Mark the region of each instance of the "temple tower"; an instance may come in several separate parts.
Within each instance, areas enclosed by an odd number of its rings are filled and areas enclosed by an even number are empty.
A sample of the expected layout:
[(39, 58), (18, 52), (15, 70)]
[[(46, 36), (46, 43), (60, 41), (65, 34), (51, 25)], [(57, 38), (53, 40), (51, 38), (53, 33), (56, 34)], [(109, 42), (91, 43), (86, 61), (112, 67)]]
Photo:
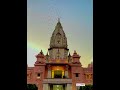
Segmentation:
[(53, 59), (67, 59), (68, 55), (69, 48), (68, 50), (67, 45), (68, 47), (67, 43), (67, 39), (65, 34), (63, 30), (63, 28), (61, 24), (59, 19), (58, 18), (58, 22), (56, 26), (54, 31), (53, 32), (50, 42), (50, 48), (48, 49), (49, 53), (49, 57)]

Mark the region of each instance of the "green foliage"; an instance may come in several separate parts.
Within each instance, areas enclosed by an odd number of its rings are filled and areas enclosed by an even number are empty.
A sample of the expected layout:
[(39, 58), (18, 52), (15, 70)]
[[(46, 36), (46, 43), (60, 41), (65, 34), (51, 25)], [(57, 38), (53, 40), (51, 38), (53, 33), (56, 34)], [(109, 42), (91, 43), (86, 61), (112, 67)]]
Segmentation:
[(27, 84), (27, 90), (38, 90), (38, 87), (34, 84)]
[(93, 85), (87, 85), (83, 86), (80, 86), (80, 89), (78, 90), (93, 90)]

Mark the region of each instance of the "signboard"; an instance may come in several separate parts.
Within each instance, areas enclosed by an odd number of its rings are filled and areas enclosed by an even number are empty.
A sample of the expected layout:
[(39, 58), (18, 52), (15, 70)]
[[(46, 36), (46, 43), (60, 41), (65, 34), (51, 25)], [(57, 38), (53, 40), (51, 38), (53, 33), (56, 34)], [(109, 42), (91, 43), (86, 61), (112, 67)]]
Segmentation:
[(76, 86), (85, 86), (85, 83), (76, 83)]

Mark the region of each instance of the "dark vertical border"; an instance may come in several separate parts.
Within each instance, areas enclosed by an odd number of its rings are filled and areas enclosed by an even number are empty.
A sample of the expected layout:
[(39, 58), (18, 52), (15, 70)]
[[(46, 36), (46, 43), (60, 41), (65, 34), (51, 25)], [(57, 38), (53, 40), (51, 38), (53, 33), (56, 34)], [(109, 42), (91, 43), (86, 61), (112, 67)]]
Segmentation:
[(26, 77), (27, 69), (27, 0), (7, 0), (3, 1), (1, 1), (1, 6), (2, 4), (1, 11), (1, 18), (0, 22), (1, 22), (0, 36), (1, 50), (0, 49), (1, 55), (1, 59), (0, 57), (1, 62), (0, 69), (1, 67), (0, 73), (1, 71), (0, 77), (1, 75), (1, 89), (6, 90), (26, 90), (27, 84), (26, 85), (27, 81)]
[(118, 22), (115, 21), (118, 20), (118, 17), (117, 17), (119, 10), (117, 10), (119, 5), (116, 5), (120, 3), (110, 0), (108, 1), (94, 0), (93, 7), (94, 7), (93, 12), (93, 59), (94, 71), (93, 69), (94, 77), (93, 75), (94, 79), (94, 90), (117, 90), (114, 88), (118, 88), (119, 85), (117, 85), (119, 80), (118, 79), (119, 75), (118, 74), (118, 69), (117, 69), (119, 66), (117, 62), (119, 58), (116, 57), (119, 56), (116, 50), (118, 50), (118, 48), (116, 42), (116, 40), (118, 44), (119, 40), (117, 40), (119, 35), (116, 34), (119, 32), (115, 32), (119, 29), (116, 29)]
[(104, 90), (102, 89), (108, 90), (102, 87), (106, 87), (104, 85), (104, 79), (105, 81), (104, 76), (105, 73), (103, 73), (104, 71), (104, 67), (103, 54), (104, 52), (103, 43), (104, 38), (103, 35), (104, 34), (103, 31), (104, 30), (103, 25), (104, 21), (103, 16), (104, 18), (102, 10), (103, 11), (104, 11), (103, 8), (104, 10), (103, 6), (102, 2), (101, 2), (97, 0), (93, 0), (93, 90)]
[(17, 29), (17, 36), (16, 36), (18, 40), (17, 41), (17, 46), (16, 44), (17, 48), (16, 46), (15, 51), (17, 50), (18, 53), (15, 54), (17, 54), (16, 57), (18, 59), (14, 60), (16, 61), (16, 71), (15, 69), (16, 73), (16, 77), (17, 75), (16, 79), (17, 81), (15, 82), (19, 85), (18, 86), (16, 90), (28, 90), (26, 89), (27, 85), (27, 75), (26, 77), (27, 73), (27, 0), (19, 0), (17, 8), (19, 9), (17, 9), (18, 11), (17, 13), (18, 17), (16, 18), (16, 22), (18, 22), (16, 29)]

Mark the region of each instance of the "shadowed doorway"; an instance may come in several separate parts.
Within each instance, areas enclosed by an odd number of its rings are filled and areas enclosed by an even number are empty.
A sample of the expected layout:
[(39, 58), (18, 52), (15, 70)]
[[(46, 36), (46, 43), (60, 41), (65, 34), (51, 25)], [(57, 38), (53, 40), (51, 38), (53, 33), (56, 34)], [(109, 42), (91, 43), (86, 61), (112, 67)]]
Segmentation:
[(55, 84), (51, 84), (50, 86), (50, 90), (65, 90), (65, 85), (63, 84), (58, 84), (60, 85)]
[(54, 78), (62, 78), (62, 71), (60, 70), (55, 70), (54, 73)]

